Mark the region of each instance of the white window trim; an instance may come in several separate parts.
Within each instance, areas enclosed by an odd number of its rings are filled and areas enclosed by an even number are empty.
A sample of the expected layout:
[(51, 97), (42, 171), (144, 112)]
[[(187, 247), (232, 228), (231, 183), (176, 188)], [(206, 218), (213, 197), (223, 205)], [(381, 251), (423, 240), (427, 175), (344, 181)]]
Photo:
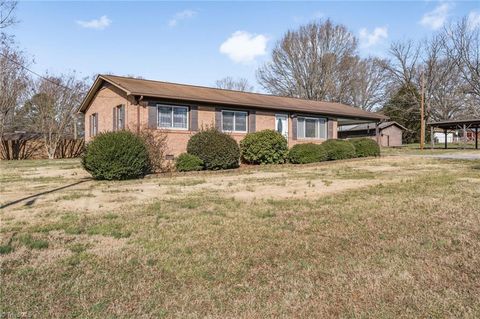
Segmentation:
[[(248, 119), (249, 113), (246, 111), (241, 111), (225, 109), (221, 111), (221, 127), (223, 132), (234, 133), (247, 133), (248, 131)], [(234, 128), (232, 131), (226, 130), (223, 129), (223, 126), (224, 112), (233, 112), (234, 114), (233, 124)], [(236, 130), (236, 122), (235, 124), (236, 113), (242, 113), (246, 115), (246, 129), (244, 130)]]
[[(302, 116), (298, 116), (297, 119), (297, 139), (308, 140), (318, 140), (327, 139), (328, 130), (327, 125), (328, 127), (328, 119), (323, 117), (316, 117)], [(308, 137), (302, 136), (304, 137), (299, 136), (298, 121), (300, 118), (305, 119), (321, 120), (323, 119), (325, 124), (324, 135), (326, 137), (321, 137), (321, 129), (319, 124), (318, 134), (318, 137)], [(304, 126), (304, 136), (305, 134), (306, 129)]]
[[(180, 105), (160, 104), (156, 104), (157, 108), (157, 128), (160, 129), (173, 130), (188, 131), (189, 129), (189, 117), (189, 113), (190, 111), (188, 106)], [(173, 109), (175, 108), (179, 108), (186, 109), (187, 113), (187, 123), (186, 128), (183, 128), (173, 127), (173, 113), (174, 115)], [(172, 126), (168, 127), (161, 127), (160, 124), (159, 113), (160, 115), (160, 107), (168, 107), (172, 108), (171, 116), (171, 120)]]

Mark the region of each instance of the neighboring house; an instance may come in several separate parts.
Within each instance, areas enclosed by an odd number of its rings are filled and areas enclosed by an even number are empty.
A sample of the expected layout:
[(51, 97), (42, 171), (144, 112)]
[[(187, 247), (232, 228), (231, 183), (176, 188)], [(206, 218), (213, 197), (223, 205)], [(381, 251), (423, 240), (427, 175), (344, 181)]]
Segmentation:
[[(380, 142), (381, 146), (385, 147), (402, 146), (402, 138), (403, 132), (408, 129), (394, 121), (389, 122), (384, 122), (379, 124)], [(338, 138), (371, 137), (376, 140), (376, 132), (375, 123), (366, 123), (358, 125), (352, 125), (340, 126), (338, 132)]]
[[(445, 134), (442, 130), (442, 132), (434, 132), (434, 141), (437, 143), (445, 143)], [(450, 132), (451, 133), (447, 133), (446, 140), (447, 138), (447, 143), (452, 143), (454, 140), (454, 133)], [(456, 140), (459, 138), (455, 137)]]
[(230, 133), (238, 142), (249, 132), (271, 129), (281, 132), (286, 138), (290, 147), (297, 143), (313, 142), (320, 143), (328, 139), (337, 139), (337, 124), (345, 123), (378, 122), (386, 118), (384, 116), (341, 104), (227, 90), (107, 75), (99, 75), (79, 108), (85, 115), (85, 137), (87, 142), (100, 132), (127, 129), (137, 133), (145, 127), (161, 130), (167, 134), (169, 155), (177, 155), (185, 151), (190, 136), (202, 128), (211, 127)]

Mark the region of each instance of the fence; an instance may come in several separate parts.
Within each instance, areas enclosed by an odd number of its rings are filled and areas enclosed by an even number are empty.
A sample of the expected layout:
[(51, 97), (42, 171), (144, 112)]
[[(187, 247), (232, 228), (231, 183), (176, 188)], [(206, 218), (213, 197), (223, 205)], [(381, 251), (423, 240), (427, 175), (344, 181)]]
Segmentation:
[[(43, 159), (48, 158), (46, 151), (45, 145), (39, 134), (29, 133), (13, 133), (9, 134), (5, 134), (4, 138), (1, 140), (0, 159), (5, 160)], [(67, 138), (60, 141), (55, 153), (55, 158), (73, 158), (81, 156), (84, 151), (85, 143), (84, 139), (79, 139)]]

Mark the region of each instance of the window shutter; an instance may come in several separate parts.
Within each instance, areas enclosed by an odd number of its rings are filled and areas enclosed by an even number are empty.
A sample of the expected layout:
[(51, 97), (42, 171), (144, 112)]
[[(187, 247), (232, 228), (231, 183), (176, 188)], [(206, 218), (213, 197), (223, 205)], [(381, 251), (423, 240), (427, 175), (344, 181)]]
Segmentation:
[(158, 109), (156, 105), (149, 105), (148, 108), (148, 128), (155, 129), (157, 128), (158, 114)]
[(198, 106), (190, 106), (190, 123), (189, 127), (191, 131), (198, 131)]
[(215, 128), (220, 131), (222, 131), (222, 122), (221, 118), (222, 116), (222, 112), (221, 108), (216, 108), (215, 111)]
[(248, 132), (255, 132), (256, 130), (256, 111), (250, 111), (248, 117)]
[(117, 106), (113, 107), (113, 131), (116, 131), (117, 129), (117, 107), (115, 107)]
[(297, 117), (296, 115), (292, 115), (292, 138), (293, 140), (297, 140)]
[(122, 117), (122, 127), (119, 129), (125, 129), (126, 125), (126, 117), (125, 108), (125, 104), (122, 104), (121, 107), (120, 113)]
[(328, 118), (327, 127), (327, 139), (332, 139), (333, 137), (333, 120), (329, 119)]
[(99, 116), (98, 113), (95, 113), (94, 122), (95, 122), (94, 124), (96, 129), (95, 134), (96, 135), (100, 132), (98, 124), (98, 120)]

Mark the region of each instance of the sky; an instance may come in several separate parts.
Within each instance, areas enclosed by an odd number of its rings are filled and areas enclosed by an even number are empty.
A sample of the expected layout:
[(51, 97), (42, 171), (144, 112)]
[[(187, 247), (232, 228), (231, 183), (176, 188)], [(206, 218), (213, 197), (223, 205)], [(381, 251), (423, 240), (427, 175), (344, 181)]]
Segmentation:
[(8, 31), (14, 35), (17, 45), (33, 59), (32, 70), (41, 73), (59, 73), (75, 71), (81, 76), (90, 77), (98, 73), (141, 76), (148, 79), (208, 86), (213, 86), (217, 80), (227, 76), (247, 78), (254, 86), (256, 91), (264, 92), (256, 80), (256, 69), (270, 59), (271, 50), (286, 31), (295, 29), (311, 21), (330, 18), (334, 23), (344, 24), (359, 40), (359, 55), (385, 57), (390, 43), (401, 40), (422, 40), (441, 29), (445, 24), (467, 15), (473, 27), (480, 27), (480, 1), (355, 1), (267, 2), (219, 2), (101, 1), (53, 1), (20, 1), (16, 14), (20, 22)]

